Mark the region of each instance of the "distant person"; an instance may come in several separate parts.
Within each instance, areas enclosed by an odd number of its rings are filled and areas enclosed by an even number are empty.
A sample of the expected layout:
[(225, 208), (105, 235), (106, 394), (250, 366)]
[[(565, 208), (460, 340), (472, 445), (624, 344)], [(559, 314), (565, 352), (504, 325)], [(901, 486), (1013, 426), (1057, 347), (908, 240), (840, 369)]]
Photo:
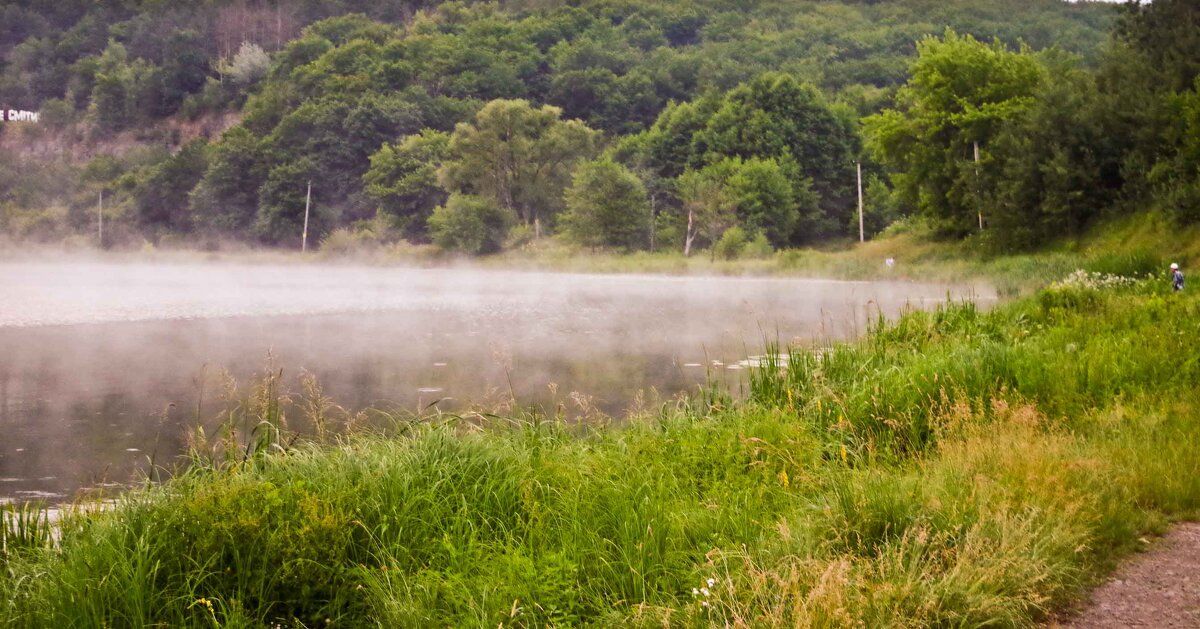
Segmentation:
[(1182, 273), (1179, 269), (1179, 265), (1177, 263), (1173, 263), (1169, 266), (1172, 273), (1172, 284), (1173, 290), (1177, 292), (1182, 290), (1184, 286), (1184, 277)]

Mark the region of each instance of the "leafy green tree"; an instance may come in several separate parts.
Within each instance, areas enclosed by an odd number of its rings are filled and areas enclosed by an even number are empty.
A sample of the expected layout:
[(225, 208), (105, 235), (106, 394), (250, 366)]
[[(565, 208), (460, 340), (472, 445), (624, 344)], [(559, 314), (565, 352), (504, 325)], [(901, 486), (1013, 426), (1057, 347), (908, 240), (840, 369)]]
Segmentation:
[(1104, 148), (1117, 147), (1121, 154), (1117, 168), (1106, 164), (1103, 182), (1120, 190), (1119, 207), (1137, 207), (1156, 202), (1184, 221), (1200, 220), (1200, 196), (1194, 183), (1199, 165), (1191, 146), (1196, 131), (1189, 102), (1200, 74), (1200, 38), (1196, 27), (1200, 20), (1200, 5), (1184, 0), (1164, 0), (1151, 3), (1126, 3), (1115, 29), (1115, 42), (1104, 59), (1097, 81), (1101, 102), (1099, 115)]
[[(737, 207), (736, 211), (739, 223), (751, 238), (758, 233), (764, 234), (774, 247), (782, 247), (788, 244), (800, 214), (792, 185), (784, 171), (775, 160), (754, 158), (743, 160), (739, 158), (727, 158), (722, 169), (728, 172), (725, 184)], [(815, 199), (805, 186), (802, 198), (812, 203)]]
[(446, 203), (447, 194), (437, 181), (437, 170), (448, 156), (450, 134), (427, 129), (418, 134), (407, 136), (397, 144), (386, 144), (371, 157), (371, 166), (363, 178), (367, 193), (378, 205), (378, 216), (385, 217), (407, 237), (419, 240), (425, 237), (427, 221), (434, 208)]
[(445, 250), (454, 250), (476, 255), (480, 255), (498, 252), (502, 247), (514, 218), (511, 212), (499, 206), (490, 198), (455, 193), (450, 195), (445, 205), (436, 208), (428, 220), (429, 231), (434, 243)]
[(221, 136), (220, 141), (210, 148), (207, 170), (190, 195), (190, 206), (197, 225), (203, 229), (246, 238), (256, 221), (260, 188), (266, 180), (270, 165), (261, 140), (244, 127), (234, 127)]
[(576, 242), (590, 247), (609, 247), (627, 250), (643, 249), (649, 245), (651, 226), (651, 208), (645, 187), (635, 174), (607, 157), (581, 164), (576, 171), (571, 186), (566, 193), (567, 210), (562, 219), (568, 235)]
[(692, 102), (667, 104), (651, 128), (623, 141), (617, 152), (644, 164), (665, 178), (673, 179), (688, 169), (703, 167), (694, 144), (697, 134), (704, 130), (710, 118), (720, 104), (718, 99), (711, 97), (701, 97)]
[(193, 224), (187, 196), (204, 174), (207, 166), (207, 140), (199, 139), (188, 143), (175, 155), (152, 167), (140, 177), (135, 192), (137, 217), (140, 225), (153, 231), (170, 231), (180, 233), (191, 231)]
[(210, 73), (210, 65), (202, 34), (193, 30), (185, 30), (172, 33), (166, 39), (160, 71), (157, 76), (150, 105), (142, 114), (154, 117), (163, 117), (171, 115), (177, 111), (187, 95), (199, 92), (204, 85)]
[(847, 119), (836, 114), (814, 87), (785, 74), (767, 73), (729, 92), (702, 130), (693, 138), (693, 150), (703, 156), (705, 162), (714, 163), (727, 157), (775, 159), (781, 167), (785, 168), (795, 189), (803, 188), (807, 183), (818, 197), (819, 212), (803, 215), (797, 223), (801, 240), (820, 238), (834, 234), (841, 229), (848, 209), (853, 207), (854, 157), (858, 152), (859, 139)]
[(742, 228), (745, 241), (761, 233), (776, 247), (785, 246), (790, 240), (800, 213), (799, 208), (801, 203), (810, 208), (815, 207), (816, 197), (803, 181), (798, 194), (782, 168), (775, 160), (754, 158), (746, 159), (734, 157), (720, 160), (697, 171), (689, 171), (678, 179), (680, 195), (694, 229), (688, 230), (712, 243), (719, 239), (722, 230), (735, 224)]
[(720, 258), (724, 260), (732, 260), (738, 258), (749, 244), (750, 238), (746, 230), (739, 226), (735, 225), (724, 232), (712, 249), (714, 257)]
[(336, 208), (326, 200), (326, 191), (316, 176), (319, 172), (314, 162), (306, 157), (298, 160), (283, 163), (271, 168), (266, 179), (259, 192), (260, 202), (254, 230), (260, 240), (267, 243), (300, 247), (302, 240), (309, 182), (313, 184), (308, 233), (309, 242), (317, 243), (337, 222)]
[(1151, 170), (1150, 181), (1157, 187), (1156, 192), (1162, 205), (1183, 222), (1200, 222), (1200, 77), (1196, 77), (1195, 89), (1172, 96), (1168, 102), (1171, 110), (1174, 114), (1172, 123), (1164, 135), (1164, 144), (1172, 150)]
[(988, 235), (992, 244), (1003, 250), (1027, 249), (1061, 236), (1075, 236), (1096, 216), (1116, 191), (1107, 187), (1100, 174), (1119, 163), (1121, 153), (1106, 149), (1102, 128), (1096, 115), (1098, 101), (1093, 77), (1078, 68), (1075, 60), (1067, 58), (1047, 59), (1052, 80), (1046, 81), (1035, 90), (1033, 103), (1002, 125), (990, 146), (981, 175), (982, 202), (989, 226)]
[[(314, 178), (319, 180), (324, 202), (332, 206), (344, 206), (347, 200), (362, 189), (362, 177), (370, 166), (370, 157), (385, 142), (393, 138), (417, 132), (424, 126), (420, 109), (402, 96), (369, 95), (353, 98), (333, 96), (307, 102), (285, 115), (265, 141), (277, 163), (304, 160), (312, 163)], [(359, 206), (349, 218), (353, 220), (370, 217), (374, 208)], [(263, 204), (273, 203), (273, 199), (263, 198)]]
[(1154, 0), (1154, 2), (1126, 2), (1123, 7), (1123, 14), (1115, 28), (1117, 39), (1148, 58), (1146, 70), (1161, 82), (1159, 88), (1165, 91), (1180, 92), (1190, 89), (1200, 72), (1200, 5), (1191, 0)]
[(929, 217), (945, 233), (963, 235), (975, 229), (981, 207), (979, 166), (973, 161), (976, 144), (984, 152), (1005, 123), (1022, 114), (1031, 104), (1036, 90), (1046, 74), (1034, 56), (1026, 50), (1012, 52), (998, 41), (988, 44), (948, 31), (942, 39), (929, 37), (918, 43), (918, 57), (912, 66), (912, 78), (897, 94), (897, 107), (866, 119), (871, 148), (881, 161), (893, 169), (893, 178), (904, 201)]
[(521, 221), (539, 231), (543, 222), (552, 218), (561, 210), (563, 192), (577, 163), (594, 155), (599, 134), (579, 121), (562, 121), (559, 108), (545, 106), (535, 109), (525, 100), (494, 100), (482, 108), (472, 122), (458, 124), (450, 140), (450, 158), (439, 172), (439, 179), (448, 190), (489, 198), (501, 208), (516, 215)]
[[(863, 224), (865, 237), (870, 238), (882, 232), (890, 225), (904, 217), (894, 192), (881, 175), (864, 173), (865, 182), (864, 189), (864, 211)], [(854, 231), (858, 229), (857, 215), (855, 215), (849, 230)]]
[(737, 205), (722, 177), (710, 167), (702, 171), (686, 171), (676, 179), (677, 192), (686, 218), (685, 239), (683, 245), (684, 256), (690, 256), (693, 246), (698, 238), (710, 245), (715, 245), (727, 229), (735, 225)]
[(134, 122), (137, 113), (135, 108), (137, 84), (144, 64), (139, 64), (136, 68), (130, 65), (126, 50), (120, 43), (112, 41), (99, 61), (91, 94), (91, 106), (90, 113), (98, 130), (105, 133), (120, 131)]

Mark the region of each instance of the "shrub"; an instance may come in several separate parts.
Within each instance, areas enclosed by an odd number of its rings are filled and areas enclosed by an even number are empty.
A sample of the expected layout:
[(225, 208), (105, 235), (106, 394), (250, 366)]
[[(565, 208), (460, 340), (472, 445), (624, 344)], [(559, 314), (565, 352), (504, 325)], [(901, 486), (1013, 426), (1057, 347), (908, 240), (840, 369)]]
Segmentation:
[(726, 230), (718, 241), (714, 246), (713, 253), (714, 257), (726, 260), (733, 260), (739, 257), (746, 246), (748, 242), (748, 237), (745, 231), (737, 225)]
[(765, 259), (771, 256), (774, 250), (765, 234), (760, 232), (755, 235), (745, 246), (742, 252), (742, 257), (756, 259)]
[(476, 255), (494, 253), (501, 250), (513, 222), (513, 217), (489, 199), (477, 196), (456, 193), (450, 196), (446, 204), (435, 209), (428, 221), (430, 233), (435, 244), (445, 250), (454, 250)]

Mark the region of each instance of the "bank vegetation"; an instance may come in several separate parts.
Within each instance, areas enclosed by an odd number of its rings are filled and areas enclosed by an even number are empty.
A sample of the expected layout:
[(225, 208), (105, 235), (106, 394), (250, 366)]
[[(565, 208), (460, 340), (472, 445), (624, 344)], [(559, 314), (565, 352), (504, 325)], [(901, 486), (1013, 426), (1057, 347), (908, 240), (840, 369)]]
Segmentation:
[(1162, 280), (1134, 280), (1126, 274), (1079, 271), (1028, 297), (986, 312), (967, 302), (876, 323), (862, 340), (832, 346), (781, 348), (750, 373), (744, 397), (714, 386), (609, 421), (572, 421), (558, 408), (396, 417), (385, 434), (352, 429), (319, 394), (307, 411), (323, 438), (305, 441), (285, 432), (272, 380), (262, 381), (214, 432), (193, 434), (189, 468), (177, 477), (126, 493), (112, 509), (66, 511), (51, 534), (34, 507), (6, 509), (0, 572), (0, 624), (7, 626), (647, 626), (1033, 626), (1070, 605), (1120, 559), (1175, 519), (1195, 517), (1200, 506), (1200, 426), (1195, 419), (1200, 303), (1187, 293), (1170, 293)]

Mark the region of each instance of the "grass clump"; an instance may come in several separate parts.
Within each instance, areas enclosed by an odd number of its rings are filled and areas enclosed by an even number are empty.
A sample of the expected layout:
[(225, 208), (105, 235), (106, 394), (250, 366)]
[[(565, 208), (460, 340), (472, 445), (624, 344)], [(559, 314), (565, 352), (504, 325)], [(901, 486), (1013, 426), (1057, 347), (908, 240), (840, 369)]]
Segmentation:
[[(198, 456), (196, 465), (169, 482), (126, 494), (115, 509), (64, 514), (58, 541), (19, 544), (21, 551), (5, 555), (0, 623), (7, 626), (714, 626), (1033, 626), (1074, 599), (1146, 535), (1200, 511), (1200, 428), (1194, 420), (1200, 303), (1149, 281), (1114, 280), (1085, 271), (1025, 299), (988, 312), (958, 302), (876, 323), (862, 340), (832, 347), (771, 352), (751, 374), (748, 397), (738, 401), (712, 390), (635, 415), (617, 426), (581, 425), (533, 412), (504, 418), (434, 416), (408, 419), (395, 437), (336, 431), (323, 443), (297, 443), (263, 427), (220, 437), (222, 456)], [(283, 422), (268, 380), (235, 415), (239, 426)], [(316, 390), (310, 407), (329, 416), (331, 405)]]

